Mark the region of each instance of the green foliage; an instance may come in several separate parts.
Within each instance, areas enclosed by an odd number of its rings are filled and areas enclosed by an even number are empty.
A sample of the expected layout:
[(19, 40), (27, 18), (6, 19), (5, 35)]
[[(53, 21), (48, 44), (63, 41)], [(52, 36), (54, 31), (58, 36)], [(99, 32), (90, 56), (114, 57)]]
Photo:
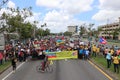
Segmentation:
[[(19, 8), (18, 6), (17, 8), (13, 9), (15, 8), (6, 8), (12, 12), (12, 14), (9, 13), (5, 13), (5, 11), (2, 15), (1, 19), (4, 21), (5, 20), (4, 24), (1, 25), (0, 23), (1, 27), (2, 26), (0, 29), (2, 31), (7, 31), (8, 33), (12, 33), (17, 32), (19, 34), (20, 38), (25, 39), (25, 38), (29, 38), (33, 36), (33, 29), (36, 28), (37, 21), (33, 21), (35, 22), (33, 24), (29, 22), (24, 21), (27, 19), (27, 18), (32, 16), (32, 12), (31, 11), (32, 7), (27, 8), (23, 8), (21, 11)], [(14, 12), (16, 15), (13, 15)]]
[(83, 36), (81, 35), (85, 34), (86, 30), (85, 26), (81, 25), (80, 28), (80, 35)]
[(67, 31), (63, 33), (65, 34), (63, 35), (68, 36), (72, 36), (72, 33)]
[(8, 68), (11, 64), (11, 62), (9, 61), (5, 62), (4, 64), (0, 65), (0, 72), (1, 72)]
[(37, 35), (35, 36), (45, 36), (50, 35), (50, 30), (48, 28), (45, 30), (41, 29), (43, 28), (38, 28), (40, 29), (37, 29)]
[[(98, 65), (102, 67), (106, 70), (108, 70), (107, 65), (107, 60), (102, 56), (98, 56), (91, 59), (95, 61), (94, 62), (98, 64)], [(112, 63), (111, 66), (109, 70), (112, 72), (114, 72), (114, 65)], [(119, 77), (120, 73), (118, 74), (117, 74), (113, 73), (118, 76), (119, 80), (120, 80), (120, 75)]]

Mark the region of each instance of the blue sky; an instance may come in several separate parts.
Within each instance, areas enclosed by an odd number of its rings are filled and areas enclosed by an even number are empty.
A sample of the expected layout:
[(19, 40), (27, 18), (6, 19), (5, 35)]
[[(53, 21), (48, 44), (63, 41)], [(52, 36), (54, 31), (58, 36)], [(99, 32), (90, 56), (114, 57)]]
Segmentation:
[[(92, 23), (96, 24), (94, 26), (95, 28), (100, 25), (105, 24), (106, 24), (107, 20), (109, 19), (110, 22), (108, 23), (118, 21), (118, 17), (120, 17), (120, 4), (119, 6), (120, 0), (88, 0), (9, 0), (9, 2), (4, 6), (11, 7), (15, 7), (13, 8), (20, 7), (21, 9), (23, 8), (31, 6), (32, 8), (32, 12), (35, 14), (30, 18), (30, 21), (38, 20), (39, 22), (38, 26), (43, 25), (41, 24), (47, 23), (47, 29), (48, 27), (51, 31), (52, 32), (62, 32), (67, 31), (67, 26), (73, 25), (77, 25), (79, 26), (85, 23), (88, 24)], [(107, 2), (109, 1), (109, 3)]]

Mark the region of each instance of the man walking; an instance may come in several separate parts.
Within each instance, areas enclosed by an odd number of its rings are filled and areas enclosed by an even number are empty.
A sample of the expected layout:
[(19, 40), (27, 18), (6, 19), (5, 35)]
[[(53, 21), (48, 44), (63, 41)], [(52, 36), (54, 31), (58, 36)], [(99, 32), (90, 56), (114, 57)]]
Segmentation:
[(17, 60), (14, 56), (11, 61), (12, 66), (13, 70), (13, 73), (15, 73), (16, 68), (16, 64)]

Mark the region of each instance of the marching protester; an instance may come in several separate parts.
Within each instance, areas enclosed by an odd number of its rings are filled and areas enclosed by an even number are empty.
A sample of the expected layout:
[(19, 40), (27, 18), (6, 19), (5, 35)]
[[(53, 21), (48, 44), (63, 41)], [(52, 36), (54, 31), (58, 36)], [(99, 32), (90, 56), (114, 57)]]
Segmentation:
[(1, 50), (0, 52), (0, 65), (4, 64), (3, 63), (3, 54)]
[(120, 73), (119, 72), (119, 59), (116, 53), (112, 58), (113, 60), (114, 68), (114, 72)]
[(100, 47), (98, 45), (96, 49), (96, 54), (99, 55), (100, 55)]
[(22, 62), (24, 58), (24, 49), (21, 49), (21, 50), (18, 55), (19, 57), (19, 61)]
[(106, 56), (109, 50), (107, 46), (104, 51), (104, 56), (106, 59)]
[(85, 57), (86, 60), (90, 59), (89, 58), (89, 52), (88, 48), (86, 48)]
[(92, 56), (95, 57), (96, 57), (96, 53), (97, 49), (96, 45), (93, 45), (92, 48)]
[(112, 59), (110, 51), (109, 52), (108, 51), (106, 55), (107, 63), (107, 68), (110, 68), (111, 64), (111, 59)]
[(13, 56), (11, 61), (12, 67), (14, 73), (16, 69), (16, 65), (17, 59), (14, 57)]

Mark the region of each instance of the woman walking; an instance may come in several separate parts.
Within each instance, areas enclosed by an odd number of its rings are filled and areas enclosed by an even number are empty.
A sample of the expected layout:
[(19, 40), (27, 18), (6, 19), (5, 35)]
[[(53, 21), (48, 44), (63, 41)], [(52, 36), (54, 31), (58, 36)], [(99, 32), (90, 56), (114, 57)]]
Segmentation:
[(107, 62), (107, 68), (110, 68), (111, 64), (111, 55), (110, 51), (109, 52), (108, 51), (106, 56)]
[(120, 73), (119, 72), (119, 59), (116, 53), (112, 58), (113, 60), (114, 68), (114, 72)]

